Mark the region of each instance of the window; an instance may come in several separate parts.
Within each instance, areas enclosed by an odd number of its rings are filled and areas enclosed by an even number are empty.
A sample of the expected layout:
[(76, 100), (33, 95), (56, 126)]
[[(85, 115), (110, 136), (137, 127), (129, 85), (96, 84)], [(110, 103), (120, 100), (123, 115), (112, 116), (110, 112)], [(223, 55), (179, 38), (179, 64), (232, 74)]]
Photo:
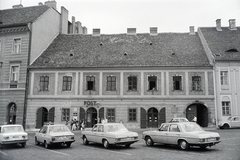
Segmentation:
[(70, 76), (64, 76), (63, 79), (63, 85), (62, 90), (65, 91), (71, 91), (72, 81), (72, 77)]
[(131, 91), (136, 91), (137, 89), (137, 77), (135, 76), (129, 76), (128, 79), (128, 90)]
[(88, 76), (86, 77), (87, 85), (87, 90), (93, 90), (94, 92), (95, 88), (95, 77), (93, 76)]
[(155, 76), (149, 76), (148, 79), (149, 86), (148, 90), (156, 90), (157, 86), (157, 77)]
[(228, 85), (228, 71), (221, 71), (220, 74), (221, 81), (221, 85)]
[(175, 125), (170, 125), (169, 131), (172, 132), (180, 132), (179, 127), (178, 129), (178, 125), (174, 124)]
[(64, 121), (69, 121), (70, 120), (69, 116), (70, 118), (70, 109), (68, 108), (62, 108), (62, 116), (61, 120)]
[(223, 101), (222, 104), (222, 115), (225, 116), (230, 116), (231, 115), (230, 102), (228, 101)]
[(201, 91), (201, 77), (199, 76), (193, 76), (192, 79), (192, 90), (197, 91)]
[(136, 117), (137, 112), (136, 114), (136, 109), (129, 109), (129, 121), (131, 122), (132, 121), (136, 121), (137, 120)]
[(41, 76), (40, 79), (40, 91), (48, 91), (49, 81), (49, 76)]
[(17, 82), (19, 78), (19, 66), (11, 66), (11, 74), (10, 81), (13, 82)]
[(15, 39), (13, 41), (13, 53), (20, 53), (21, 51), (21, 39), (19, 38)]
[(116, 91), (116, 76), (107, 76), (107, 91)]
[(182, 77), (180, 76), (173, 76), (173, 90), (182, 90)]
[(107, 109), (107, 118), (108, 122), (115, 122), (115, 109)]

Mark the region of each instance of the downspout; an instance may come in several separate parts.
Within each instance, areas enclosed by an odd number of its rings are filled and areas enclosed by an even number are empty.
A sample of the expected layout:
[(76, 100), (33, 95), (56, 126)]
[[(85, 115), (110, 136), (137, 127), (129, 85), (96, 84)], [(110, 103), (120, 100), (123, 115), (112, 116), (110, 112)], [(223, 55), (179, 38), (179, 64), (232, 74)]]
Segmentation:
[(26, 74), (25, 93), (24, 105), (23, 116), (23, 126), (25, 130), (26, 128), (26, 119), (27, 107), (28, 93), (29, 77), (29, 69), (31, 50), (32, 34), (32, 23), (28, 23), (28, 26), (27, 26), (29, 30), (29, 41), (28, 54), (27, 65)]

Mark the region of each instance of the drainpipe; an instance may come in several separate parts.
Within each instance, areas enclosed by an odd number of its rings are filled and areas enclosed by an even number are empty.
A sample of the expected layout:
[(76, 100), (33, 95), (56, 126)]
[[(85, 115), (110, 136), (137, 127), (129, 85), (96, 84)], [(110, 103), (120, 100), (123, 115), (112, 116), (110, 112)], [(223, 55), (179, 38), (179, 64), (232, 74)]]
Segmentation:
[(23, 116), (23, 126), (25, 130), (26, 128), (26, 121), (27, 105), (28, 93), (29, 77), (29, 67), (30, 61), (31, 49), (32, 33), (32, 23), (30, 23), (28, 24), (29, 34), (29, 40), (28, 55), (27, 65), (26, 74), (25, 93), (24, 105)]
[(217, 99), (217, 94), (216, 90), (217, 92), (216, 86), (217, 88), (216, 83), (216, 75), (215, 71), (216, 67), (215, 69), (216, 66), (214, 66), (213, 71), (213, 80), (214, 86), (213, 84), (214, 88), (214, 96), (215, 110), (215, 126), (217, 129), (218, 118), (218, 114)]

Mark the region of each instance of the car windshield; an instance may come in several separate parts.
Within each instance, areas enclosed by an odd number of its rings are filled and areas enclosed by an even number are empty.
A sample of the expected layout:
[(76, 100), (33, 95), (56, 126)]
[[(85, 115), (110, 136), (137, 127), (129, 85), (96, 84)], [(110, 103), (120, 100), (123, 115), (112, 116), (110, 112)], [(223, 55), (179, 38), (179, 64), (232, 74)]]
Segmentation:
[(181, 124), (182, 127), (185, 132), (190, 132), (203, 131), (203, 129), (198, 125), (194, 123), (187, 123), (185, 124)]
[(70, 131), (68, 127), (63, 125), (64, 126), (50, 126), (49, 128), (49, 132), (69, 132)]
[(22, 126), (6, 126), (2, 128), (2, 133), (8, 133), (19, 132), (23, 132), (24, 131)]
[(128, 131), (125, 127), (124, 125), (120, 124), (116, 124), (112, 125), (107, 125), (107, 132), (117, 132)]
[(231, 121), (233, 117), (230, 117), (226, 120)]

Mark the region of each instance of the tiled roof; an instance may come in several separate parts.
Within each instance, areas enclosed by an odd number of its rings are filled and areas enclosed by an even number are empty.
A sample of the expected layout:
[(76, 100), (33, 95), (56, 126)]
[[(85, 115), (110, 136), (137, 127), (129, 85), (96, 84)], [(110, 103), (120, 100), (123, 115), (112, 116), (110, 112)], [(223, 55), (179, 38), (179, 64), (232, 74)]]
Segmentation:
[(40, 6), (27, 7), (19, 8), (15, 8), (4, 10), (0, 10), (0, 28), (9, 26), (13, 26), (26, 24), (35, 20), (45, 12), (49, 7), (45, 5)]
[(104, 35), (97, 36), (87, 35), (59, 35), (37, 60), (29, 67), (34, 68), (50, 68), (83, 67), (129, 67), (152, 66), (187, 66), (185, 67), (194, 66), (210, 66), (209, 62), (200, 41), (200, 39), (197, 34), (193, 35), (189, 35), (189, 33), (162, 33), (155, 36), (147, 34), (126, 35), (128, 34)]
[(222, 27), (222, 31), (217, 31), (215, 27), (211, 27), (207, 28), (200, 28), (201, 32), (202, 32), (207, 44), (216, 60), (240, 60), (240, 27), (237, 27), (237, 30), (231, 30), (227, 27)]

